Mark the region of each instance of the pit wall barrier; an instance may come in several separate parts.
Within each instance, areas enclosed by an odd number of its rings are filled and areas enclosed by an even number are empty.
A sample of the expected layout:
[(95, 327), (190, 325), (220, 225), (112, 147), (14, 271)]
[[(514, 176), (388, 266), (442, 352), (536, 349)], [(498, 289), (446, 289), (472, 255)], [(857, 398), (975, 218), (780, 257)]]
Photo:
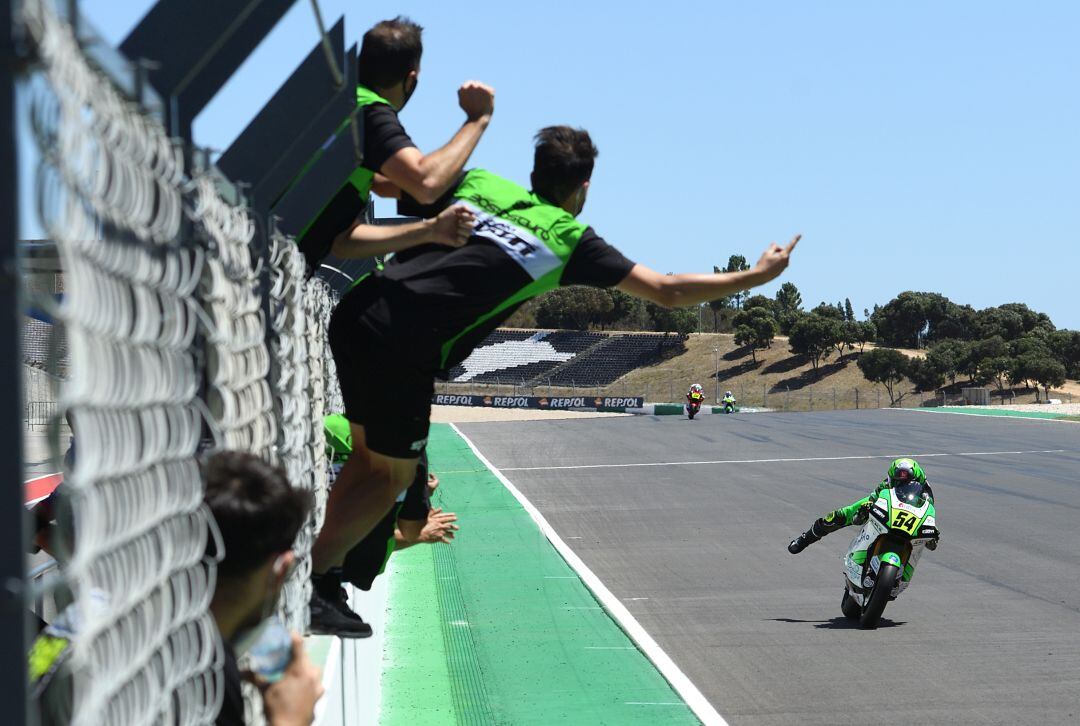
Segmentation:
[[(479, 394), (435, 394), (432, 398), (433, 405), (470, 406), (475, 407), (550, 410), (579, 410), (626, 413), (644, 415), (685, 415), (684, 405), (680, 403), (644, 403), (644, 397), (577, 396), (515, 396)], [(697, 415), (724, 414), (723, 406), (703, 406)], [(743, 408), (736, 406), (734, 412), (756, 412), (761, 409)]]

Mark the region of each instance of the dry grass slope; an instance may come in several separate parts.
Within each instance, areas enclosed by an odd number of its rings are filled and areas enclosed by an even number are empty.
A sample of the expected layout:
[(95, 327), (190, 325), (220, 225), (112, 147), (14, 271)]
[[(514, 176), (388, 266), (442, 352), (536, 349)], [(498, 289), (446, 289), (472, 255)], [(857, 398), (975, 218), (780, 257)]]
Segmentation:
[[(778, 336), (769, 349), (757, 351), (755, 364), (749, 350), (735, 345), (732, 334), (694, 334), (689, 337), (685, 353), (657, 364), (635, 370), (611, 384), (607, 390), (613, 393), (633, 392), (654, 401), (679, 400), (691, 382), (701, 382), (710, 398), (714, 393), (718, 379), (720, 392), (731, 389), (742, 404), (797, 410), (845, 408), (887, 406), (889, 402), (884, 386), (866, 381), (856, 363), (857, 353), (846, 352), (842, 359), (834, 353), (814, 372), (809, 363), (791, 353), (786, 337)], [(900, 404), (906, 407), (916, 407), (934, 400), (933, 394), (909, 393)], [(1034, 393), (1023, 395), (1017, 394), (1016, 403), (1034, 402)], [(1063, 391), (1052, 394), (1067, 398), (1076, 394), (1068, 384)], [(912, 391), (913, 387), (906, 379), (898, 388), (905, 392)], [(902, 351), (908, 354), (922, 355), (923, 351)]]

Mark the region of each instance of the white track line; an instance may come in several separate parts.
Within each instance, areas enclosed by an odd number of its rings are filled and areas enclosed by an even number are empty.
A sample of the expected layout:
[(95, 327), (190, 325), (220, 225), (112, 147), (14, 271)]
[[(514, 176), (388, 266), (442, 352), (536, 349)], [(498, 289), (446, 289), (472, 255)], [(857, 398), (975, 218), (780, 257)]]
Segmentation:
[(518, 501), (529, 514), (559, 553), (637, 646), (655, 666), (705, 726), (728, 726), (728, 724), (690, 680), (646, 631), (628, 610), (578, 556), (566, 544), (537, 508), (483, 455), (475, 445), (456, 425), (451, 423), (451, 427)]
[(780, 458), (725, 460), (656, 462), (634, 463), (590, 464), (535, 467), (521, 467), (507, 468), (503, 470), (508, 472), (613, 468), (624, 468), (734, 464), (746, 464), (829, 461), (883, 459), (893, 459), (903, 457), (922, 458), (1042, 454), (1057, 453), (1065, 453), (1070, 450), (1055, 450), (1005, 451), (937, 453), (909, 454), (911, 453), (820, 457)]

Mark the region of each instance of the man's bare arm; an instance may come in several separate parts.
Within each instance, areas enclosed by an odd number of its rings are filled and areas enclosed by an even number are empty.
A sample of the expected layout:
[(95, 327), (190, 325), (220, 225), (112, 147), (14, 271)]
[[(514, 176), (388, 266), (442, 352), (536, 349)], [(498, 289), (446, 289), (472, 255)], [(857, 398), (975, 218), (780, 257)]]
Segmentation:
[(773, 244), (765, 251), (754, 267), (747, 271), (711, 274), (690, 273), (671, 275), (663, 275), (641, 264), (636, 264), (624, 280), (616, 286), (619, 290), (669, 308), (681, 307), (700, 304), (761, 285), (774, 279), (787, 267), (790, 255), (801, 237), (797, 235), (788, 246), (783, 247)]
[(380, 173), (399, 189), (403, 190), (422, 204), (431, 204), (443, 195), (457, 179), (490, 122), (494, 106), (494, 91), (490, 87), (476, 81), (468, 81), (459, 90), (459, 104), (466, 114), (467, 120), (447, 144), (426, 156), (413, 146), (399, 150), (383, 163)]
[(423, 244), (434, 243), (454, 247), (463, 246), (468, 240), (475, 221), (474, 215), (463, 206), (456, 205), (446, 209), (435, 218), (399, 225), (372, 225), (355, 223), (335, 238), (331, 250), (332, 254), (343, 259), (360, 259), (401, 251)]

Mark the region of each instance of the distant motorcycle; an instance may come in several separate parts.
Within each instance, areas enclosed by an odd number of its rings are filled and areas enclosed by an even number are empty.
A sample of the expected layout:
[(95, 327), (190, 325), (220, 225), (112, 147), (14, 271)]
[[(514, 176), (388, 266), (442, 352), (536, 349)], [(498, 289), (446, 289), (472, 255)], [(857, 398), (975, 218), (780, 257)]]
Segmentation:
[(864, 525), (852, 542), (844, 558), (845, 572), (845, 588), (840, 608), (847, 619), (858, 620), (862, 628), (873, 629), (877, 627), (886, 604), (900, 595), (909, 586), (917, 564), (925, 549), (936, 549), (939, 533), (936, 525), (935, 508), (924, 485), (916, 481), (883, 490), (877, 501), (857, 514), (855, 523)]
[(692, 420), (700, 410), (702, 403), (702, 398), (692, 398), (685, 404), (685, 409), (689, 419)]
[(735, 401), (723, 401), (723, 413), (728, 414), (734, 413), (735, 408)]

